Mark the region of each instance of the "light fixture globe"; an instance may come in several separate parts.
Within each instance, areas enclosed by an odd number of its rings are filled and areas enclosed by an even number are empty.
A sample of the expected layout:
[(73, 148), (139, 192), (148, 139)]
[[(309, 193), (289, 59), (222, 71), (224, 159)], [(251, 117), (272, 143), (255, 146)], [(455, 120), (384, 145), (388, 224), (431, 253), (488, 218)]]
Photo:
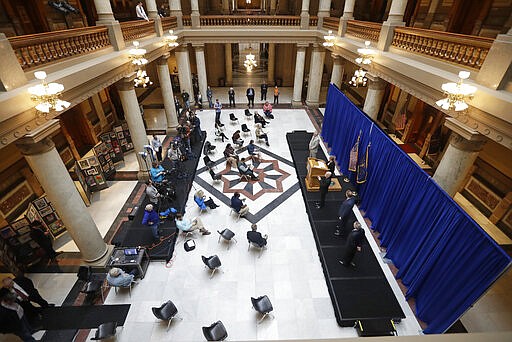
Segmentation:
[(446, 98), (437, 101), (436, 104), (443, 109), (446, 110), (463, 111), (469, 108), (469, 107), (466, 101), (472, 99), (477, 89), (475, 86), (468, 85), (463, 83), (463, 79), (468, 79), (471, 73), (467, 71), (462, 71), (458, 73), (459, 79), (458, 83), (451, 82), (442, 84), (441, 88)]
[(249, 53), (246, 55), (244, 63), (244, 67), (245, 67), (247, 72), (252, 72), (253, 69), (257, 67), (257, 63), (255, 59), (255, 57), (252, 53), (252, 47), (249, 47)]
[(61, 84), (52, 82), (48, 84), (45, 80), (47, 76), (46, 72), (42, 71), (35, 71), (34, 74), (35, 78), (41, 80), (41, 84), (36, 85), (28, 88), (28, 91), (31, 96), (32, 101), (37, 103), (35, 107), (38, 112), (49, 113), (52, 109), (56, 111), (61, 111), (70, 106), (70, 103), (59, 98), (64, 90), (64, 86)]
[(175, 47), (179, 46), (179, 43), (177, 42), (178, 36), (174, 35), (174, 31), (171, 29), (170, 31), (169, 29), (169, 34), (164, 36), (164, 40), (166, 44), (170, 47)]
[(376, 53), (376, 51), (368, 47), (372, 44), (371, 43), (370, 41), (365, 41), (365, 48), (361, 48), (357, 49), (358, 54), (361, 56), (355, 59), (356, 63), (366, 65), (371, 64), (373, 58)]
[(328, 35), (324, 36), (325, 43), (324, 41), (323, 46), (325, 47), (330, 47), (334, 46), (335, 41), (336, 37), (332, 34), (332, 30), (329, 30), (328, 33)]
[(365, 87), (367, 84), (368, 79), (367, 79), (366, 75), (366, 71), (360, 68), (354, 72), (354, 74), (348, 84), (354, 87)]

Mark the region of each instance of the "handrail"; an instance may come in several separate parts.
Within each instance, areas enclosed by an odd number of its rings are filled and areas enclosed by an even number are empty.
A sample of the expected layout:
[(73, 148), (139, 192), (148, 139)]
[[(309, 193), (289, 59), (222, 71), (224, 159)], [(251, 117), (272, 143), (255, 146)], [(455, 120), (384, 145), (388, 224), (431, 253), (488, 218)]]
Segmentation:
[(414, 28), (396, 27), (394, 31), (392, 46), (406, 51), (424, 55), (449, 62), (466, 66), (471, 68), (480, 69), (494, 40), (491, 38), (458, 34), (446, 32)]
[(94, 26), (81, 28), (56, 31), (27, 35), (10, 37), (8, 39), (23, 70), (25, 70), (77, 55), (81, 55), (97, 51), (110, 46), (111, 44), (108, 35), (108, 29), (104, 26)]
[(184, 26), (190, 26), (192, 25), (191, 16), (187, 15), (189, 16), (182, 16), (183, 27)]
[(200, 25), (203, 26), (300, 26), (300, 16), (279, 16), (257, 15), (252, 15), (248, 16), (242, 15), (209, 15), (200, 17)]
[(317, 26), (318, 24), (318, 17), (316, 16), (310, 16), (309, 21), (309, 26)]
[(347, 23), (347, 29), (346, 34), (349, 35), (366, 40), (377, 42), (378, 41), (382, 25), (381, 23), (369, 22), (353, 20), (349, 20)]
[(164, 31), (168, 31), (168, 30), (177, 28), (177, 20), (176, 16), (172, 16), (168, 17), (165, 17), (161, 18), (162, 27)]
[(155, 34), (155, 28), (153, 20), (147, 21), (137, 20), (132, 21), (122, 22), (120, 24), (123, 36), (124, 41), (126, 42), (138, 39)]
[(327, 29), (332, 30), (335, 32), (337, 32), (339, 27), (339, 18), (333, 17), (324, 17), (322, 26)]

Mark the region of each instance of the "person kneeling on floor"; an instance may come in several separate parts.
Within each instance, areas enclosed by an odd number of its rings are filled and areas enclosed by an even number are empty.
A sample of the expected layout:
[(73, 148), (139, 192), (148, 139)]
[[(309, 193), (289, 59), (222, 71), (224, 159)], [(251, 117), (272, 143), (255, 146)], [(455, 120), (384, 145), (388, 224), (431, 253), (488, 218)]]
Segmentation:
[(207, 235), (211, 234), (211, 232), (204, 228), (204, 226), (200, 218), (196, 218), (192, 220), (189, 220), (183, 217), (183, 214), (180, 213), (176, 215), (176, 224), (177, 228), (183, 232), (191, 232), (195, 230), (199, 230), (202, 234), (203, 235)]

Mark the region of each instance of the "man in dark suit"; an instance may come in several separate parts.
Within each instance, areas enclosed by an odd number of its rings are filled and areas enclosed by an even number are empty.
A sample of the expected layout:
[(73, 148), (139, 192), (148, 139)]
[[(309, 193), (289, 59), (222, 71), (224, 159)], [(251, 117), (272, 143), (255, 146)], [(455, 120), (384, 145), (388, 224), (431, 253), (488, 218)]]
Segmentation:
[(30, 236), (34, 241), (38, 243), (40, 247), (44, 250), (48, 257), (50, 261), (55, 261), (56, 257), (61, 253), (57, 252), (53, 249), (51, 237), (50, 239), (49, 234), (51, 233), (44, 228), (40, 222), (36, 220), (30, 224), (31, 231), (30, 232)]
[(262, 236), (261, 232), (257, 232), (257, 225), (252, 223), (251, 227), (251, 231), (247, 231), (247, 238), (250, 243), (254, 243), (258, 245), (260, 247), (266, 246), (268, 237), (267, 235)]
[(342, 233), (346, 219), (348, 218), (356, 201), (356, 193), (351, 191), (352, 190), (347, 190), (346, 193), (346, 199), (345, 199), (340, 206), (338, 213), (338, 218), (340, 222), (338, 226), (336, 226), (336, 229), (334, 233), (335, 236), (340, 236)]
[(266, 100), (267, 90), (268, 90), (268, 86), (265, 80), (264, 83), (261, 84), (261, 101)]
[(344, 252), (342, 257), (339, 261), (341, 264), (347, 267), (350, 265), (354, 267), (357, 266), (353, 263), (353, 259), (356, 253), (361, 251), (361, 247), (364, 240), (365, 233), (361, 226), (361, 225), (358, 221), (354, 221), (353, 230), (349, 233), (346, 244)]
[(32, 330), (26, 317), (24, 310), (16, 301), (16, 296), (11, 293), (7, 288), (0, 288), (0, 333), (5, 334), (11, 333), (16, 335), (24, 341), (35, 341), (32, 335)]
[(248, 101), (248, 107), (250, 107), (252, 102), (252, 107), (254, 107), (254, 101), (255, 93), (254, 88), (250, 87), (246, 90), (246, 94)]
[(228, 91), (229, 103), (229, 107), (233, 106), (234, 107), (236, 106), (235, 99), (235, 92), (233, 88), (234, 87), (230, 87), (230, 89)]
[(316, 202), (315, 205), (317, 209), (321, 209), (324, 206), (325, 202), (325, 198), (331, 183), (331, 179), (332, 173), (330, 172), (326, 172), (324, 176), (320, 177), (319, 175), (318, 178), (320, 186), (319, 188), (320, 194), (320, 202)]
[(21, 271), (16, 274), (16, 276), (14, 279), (8, 278), (14, 282), (13, 287), (18, 287), (28, 294), (28, 300), (37, 304), (42, 307), (55, 306), (52, 304), (50, 304), (43, 298), (35, 287), (33, 281), (25, 276), (25, 274)]

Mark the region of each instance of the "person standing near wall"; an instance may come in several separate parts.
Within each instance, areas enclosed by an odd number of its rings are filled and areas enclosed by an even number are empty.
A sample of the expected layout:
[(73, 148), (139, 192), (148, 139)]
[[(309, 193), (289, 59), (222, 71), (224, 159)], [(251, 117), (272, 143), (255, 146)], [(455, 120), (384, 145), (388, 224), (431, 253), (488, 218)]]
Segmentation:
[(274, 88), (274, 102), (273, 102), (274, 104), (279, 103), (279, 89), (277, 85)]

